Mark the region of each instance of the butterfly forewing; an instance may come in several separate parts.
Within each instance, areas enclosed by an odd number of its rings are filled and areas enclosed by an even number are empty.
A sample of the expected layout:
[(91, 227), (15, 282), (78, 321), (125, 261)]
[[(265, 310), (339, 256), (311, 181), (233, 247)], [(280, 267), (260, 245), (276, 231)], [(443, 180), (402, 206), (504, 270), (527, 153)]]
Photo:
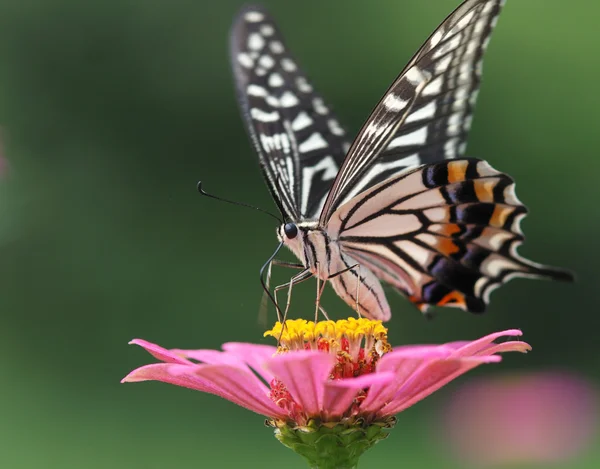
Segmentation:
[[(321, 216), (321, 223), (325, 223), (336, 207), (372, 186), (394, 175), (408, 167), (463, 156), (480, 82), (482, 58), (505, 0), (468, 0), (461, 5), (438, 27), (409, 63), (372, 113), (352, 147), (335, 183), (326, 205), (327, 210)], [(394, 127), (388, 123), (399, 117), (403, 118), (401, 125)], [(410, 102), (410, 107), (400, 107), (400, 100)]]
[(299, 67), (296, 61), (290, 54), (279, 30), (266, 11), (260, 7), (250, 6), (242, 10), (234, 22), (231, 35), (231, 58), (241, 107), (252, 140), (260, 158), (261, 166), (273, 195), (286, 218), (292, 220), (313, 219), (318, 217), (325, 197), (348, 147), (344, 129)]
[(466, 141), (481, 79), (483, 56), (505, 0), (468, 1), (457, 9), (433, 34), (411, 62), (432, 74), (432, 79), (418, 98), (404, 126), (397, 132), (380, 158), (379, 165), (411, 156), (415, 162), (426, 163), (435, 162), (442, 157), (448, 159), (463, 156), (466, 148)]

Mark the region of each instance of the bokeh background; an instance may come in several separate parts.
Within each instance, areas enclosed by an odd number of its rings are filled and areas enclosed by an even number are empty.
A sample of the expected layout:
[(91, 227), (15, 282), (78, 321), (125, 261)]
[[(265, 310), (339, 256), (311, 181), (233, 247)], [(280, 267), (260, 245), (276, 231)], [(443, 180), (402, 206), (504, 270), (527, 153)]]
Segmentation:
[[(126, 346), (134, 336), (177, 348), (218, 348), (223, 341), (264, 341), (258, 315), (261, 292), (257, 271), (276, 246), (273, 220), (259, 213), (201, 198), (195, 190), (199, 178), (212, 193), (274, 209), (238, 114), (227, 56), (228, 27), (242, 1), (46, 0), (3, 0), (0, 4), (0, 121), (8, 167), (0, 181), (0, 466), (4, 468), (97, 468), (304, 467), (304, 462), (274, 439), (261, 418), (215, 397), (158, 383), (122, 385), (118, 382), (130, 369), (152, 361), (141, 349)], [(600, 4), (591, 0), (508, 1), (488, 52), (482, 90), (467, 153), (485, 159), (517, 179), (518, 195), (532, 211), (523, 225), (529, 240), (519, 251), (532, 259), (573, 269), (579, 277), (574, 285), (518, 280), (497, 291), (487, 314), (478, 317), (456, 310), (439, 310), (434, 321), (427, 321), (400, 296), (389, 292), (394, 317), (389, 324), (392, 344), (448, 341), (475, 338), (503, 328), (521, 328), (535, 350), (527, 356), (506, 356), (504, 362), (478, 371), (479, 376), (560, 369), (575, 373), (593, 384), (599, 380), (598, 315), (599, 152), (598, 111), (600, 107), (597, 21)], [(458, 4), (458, 0), (347, 1), (306, 0), (302, 2), (264, 0), (284, 31), (291, 49), (348, 128), (355, 133), (385, 89), (430, 32)], [(444, 404), (459, 382), (403, 413), (390, 437), (361, 459), (363, 467), (461, 468), (437, 437)], [(294, 315), (311, 315), (314, 285), (301, 285), (294, 291)], [(600, 450), (592, 448), (558, 467), (599, 468)], [(352, 312), (331, 293), (325, 297), (326, 310), (340, 318)], [(289, 272), (277, 272), (276, 280), (285, 281)]]

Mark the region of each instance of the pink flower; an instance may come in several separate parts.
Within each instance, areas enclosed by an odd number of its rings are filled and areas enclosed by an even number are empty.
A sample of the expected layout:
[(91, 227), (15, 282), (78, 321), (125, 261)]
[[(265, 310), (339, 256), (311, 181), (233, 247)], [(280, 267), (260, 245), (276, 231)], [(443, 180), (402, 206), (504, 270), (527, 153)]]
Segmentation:
[(389, 422), (389, 418), (413, 405), (464, 373), (482, 364), (500, 362), (500, 352), (531, 350), (527, 343), (515, 339), (496, 344), (497, 339), (521, 336), (520, 330), (509, 330), (489, 335), (474, 341), (453, 342), (442, 345), (421, 345), (396, 347), (393, 352), (387, 343), (386, 330), (379, 321), (349, 319), (345, 321), (327, 321), (315, 323), (300, 320), (287, 322), (282, 335), (280, 324), (266, 334), (281, 338), (279, 347), (246, 343), (225, 343), (222, 350), (169, 350), (138, 338), (130, 342), (142, 347), (161, 362), (140, 367), (125, 377), (122, 382), (155, 380), (214, 394), (269, 418), (274, 426), (288, 425), (305, 426), (312, 422)]
[(403, 346), (392, 351), (387, 341), (387, 329), (378, 321), (350, 318), (342, 321), (325, 321), (316, 323), (303, 320), (289, 320), (264, 333), (278, 339), (279, 347), (243, 343), (225, 343), (222, 351), (208, 350), (168, 350), (140, 339), (130, 342), (141, 346), (161, 362), (138, 368), (124, 378), (123, 382), (156, 380), (217, 395), (268, 418), (267, 423), (275, 428), (275, 436), (279, 441), (305, 458), (312, 468), (354, 468), (363, 452), (387, 436), (386, 430), (396, 424), (394, 415), (411, 406), (462, 374), (482, 364), (501, 361), (498, 353), (510, 351), (527, 352), (531, 346), (521, 341), (494, 342), (499, 339), (522, 335), (519, 330), (510, 330), (492, 334), (475, 341), (454, 342), (442, 345)]
[(464, 462), (476, 467), (502, 467), (518, 464), (547, 464), (567, 461), (578, 455), (591, 443), (597, 424), (597, 394), (591, 385), (583, 379), (571, 374), (552, 372), (535, 373), (483, 379), (466, 385), (453, 396), (448, 404), (443, 433), (443, 437), (457, 456)]

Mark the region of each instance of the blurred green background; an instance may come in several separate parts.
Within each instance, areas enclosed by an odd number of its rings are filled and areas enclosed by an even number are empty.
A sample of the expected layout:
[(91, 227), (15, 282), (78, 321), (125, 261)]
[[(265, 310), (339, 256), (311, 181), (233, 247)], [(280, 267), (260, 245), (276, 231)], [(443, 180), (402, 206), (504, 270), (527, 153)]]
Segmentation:
[[(256, 212), (200, 198), (194, 185), (201, 178), (210, 192), (274, 209), (238, 114), (227, 55), (228, 27), (242, 1), (46, 0), (3, 0), (0, 4), (0, 123), (10, 169), (0, 182), (0, 466), (4, 468), (94, 468), (304, 467), (303, 461), (278, 443), (260, 417), (215, 397), (158, 383), (122, 385), (118, 381), (133, 368), (153, 361), (140, 349), (126, 346), (135, 336), (176, 348), (217, 348), (225, 341), (263, 341), (258, 309), (261, 293), (257, 271), (276, 246), (274, 221)], [(593, 1), (528, 0), (508, 1), (486, 58), (484, 80), (467, 154), (486, 159), (518, 180), (518, 195), (532, 211), (523, 225), (529, 239), (520, 252), (535, 260), (567, 267), (578, 273), (578, 283), (570, 285), (518, 280), (495, 292), (488, 314), (478, 317), (454, 309), (440, 310), (434, 321), (427, 321), (397, 294), (388, 294), (395, 315), (389, 325), (392, 344), (447, 341), (475, 337), (506, 328), (522, 328), (535, 351), (527, 356), (507, 356), (502, 364), (479, 370), (479, 374), (561, 368), (598, 380), (598, 262), (600, 143), (597, 112), (600, 108), (597, 22), (600, 4)], [(355, 133), (385, 89), (430, 32), (458, 4), (458, 0), (346, 1), (269, 1), (264, 2), (279, 22), (291, 49), (350, 130)], [(402, 414), (392, 436), (362, 458), (363, 467), (458, 467), (433, 437), (438, 411), (451, 386)], [(294, 314), (312, 315), (313, 284), (295, 289)], [(569, 468), (598, 468), (599, 449), (580, 456)], [(352, 312), (331, 293), (325, 299), (326, 309), (339, 318)], [(289, 272), (275, 274), (283, 282)]]

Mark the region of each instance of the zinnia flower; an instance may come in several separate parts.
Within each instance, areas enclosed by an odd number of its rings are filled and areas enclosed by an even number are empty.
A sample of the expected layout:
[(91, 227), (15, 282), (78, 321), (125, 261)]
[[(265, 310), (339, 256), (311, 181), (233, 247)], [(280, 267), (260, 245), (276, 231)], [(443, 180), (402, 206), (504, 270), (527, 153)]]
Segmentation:
[(275, 428), (276, 438), (309, 460), (311, 467), (356, 468), (358, 458), (365, 450), (387, 436), (385, 429), (394, 426), (396, 414), (408, 408), (462, 374), (482, 364), (500, 362), (500, 352), (530, 350), (530, 345), (521, 341), (494, 342), (502, 338), (520, 336), (520, 330), (510, 330), (492, 334), (475, 341), (452, 342), (442, 345), (401, 346), (392, 350), (387, 341), (387, 329), (378, 321), (348, 318), (348, 320), (315, 322), (300, 320), (287, 320), (284, 327), (279, 323), (265, 334), (279, 339), (279, 347), (246, 343), (225, 343), (222, 350), (168, 350), (140, 339), (130, 342), (144, 348), (162, 363), (146, 365), (131, 372), (122, 382), (155, 380), (214, 394), (267, 417), (267, 424)]
[[(443, 438), (459, 459), (473, 467), (510, 467), (526, 464), (547, 466), (549, 464), (564, 463), (577, 456), (591, 444), (597, 425), (597, 396), (594, 387), (584, 379), (570, 373), (558, 372), (539, 372), (481, 379), (465, 385), (454, 394), (447, 405), (443, 428)], [(439, 428), (439, 418), (435, 423)]]

